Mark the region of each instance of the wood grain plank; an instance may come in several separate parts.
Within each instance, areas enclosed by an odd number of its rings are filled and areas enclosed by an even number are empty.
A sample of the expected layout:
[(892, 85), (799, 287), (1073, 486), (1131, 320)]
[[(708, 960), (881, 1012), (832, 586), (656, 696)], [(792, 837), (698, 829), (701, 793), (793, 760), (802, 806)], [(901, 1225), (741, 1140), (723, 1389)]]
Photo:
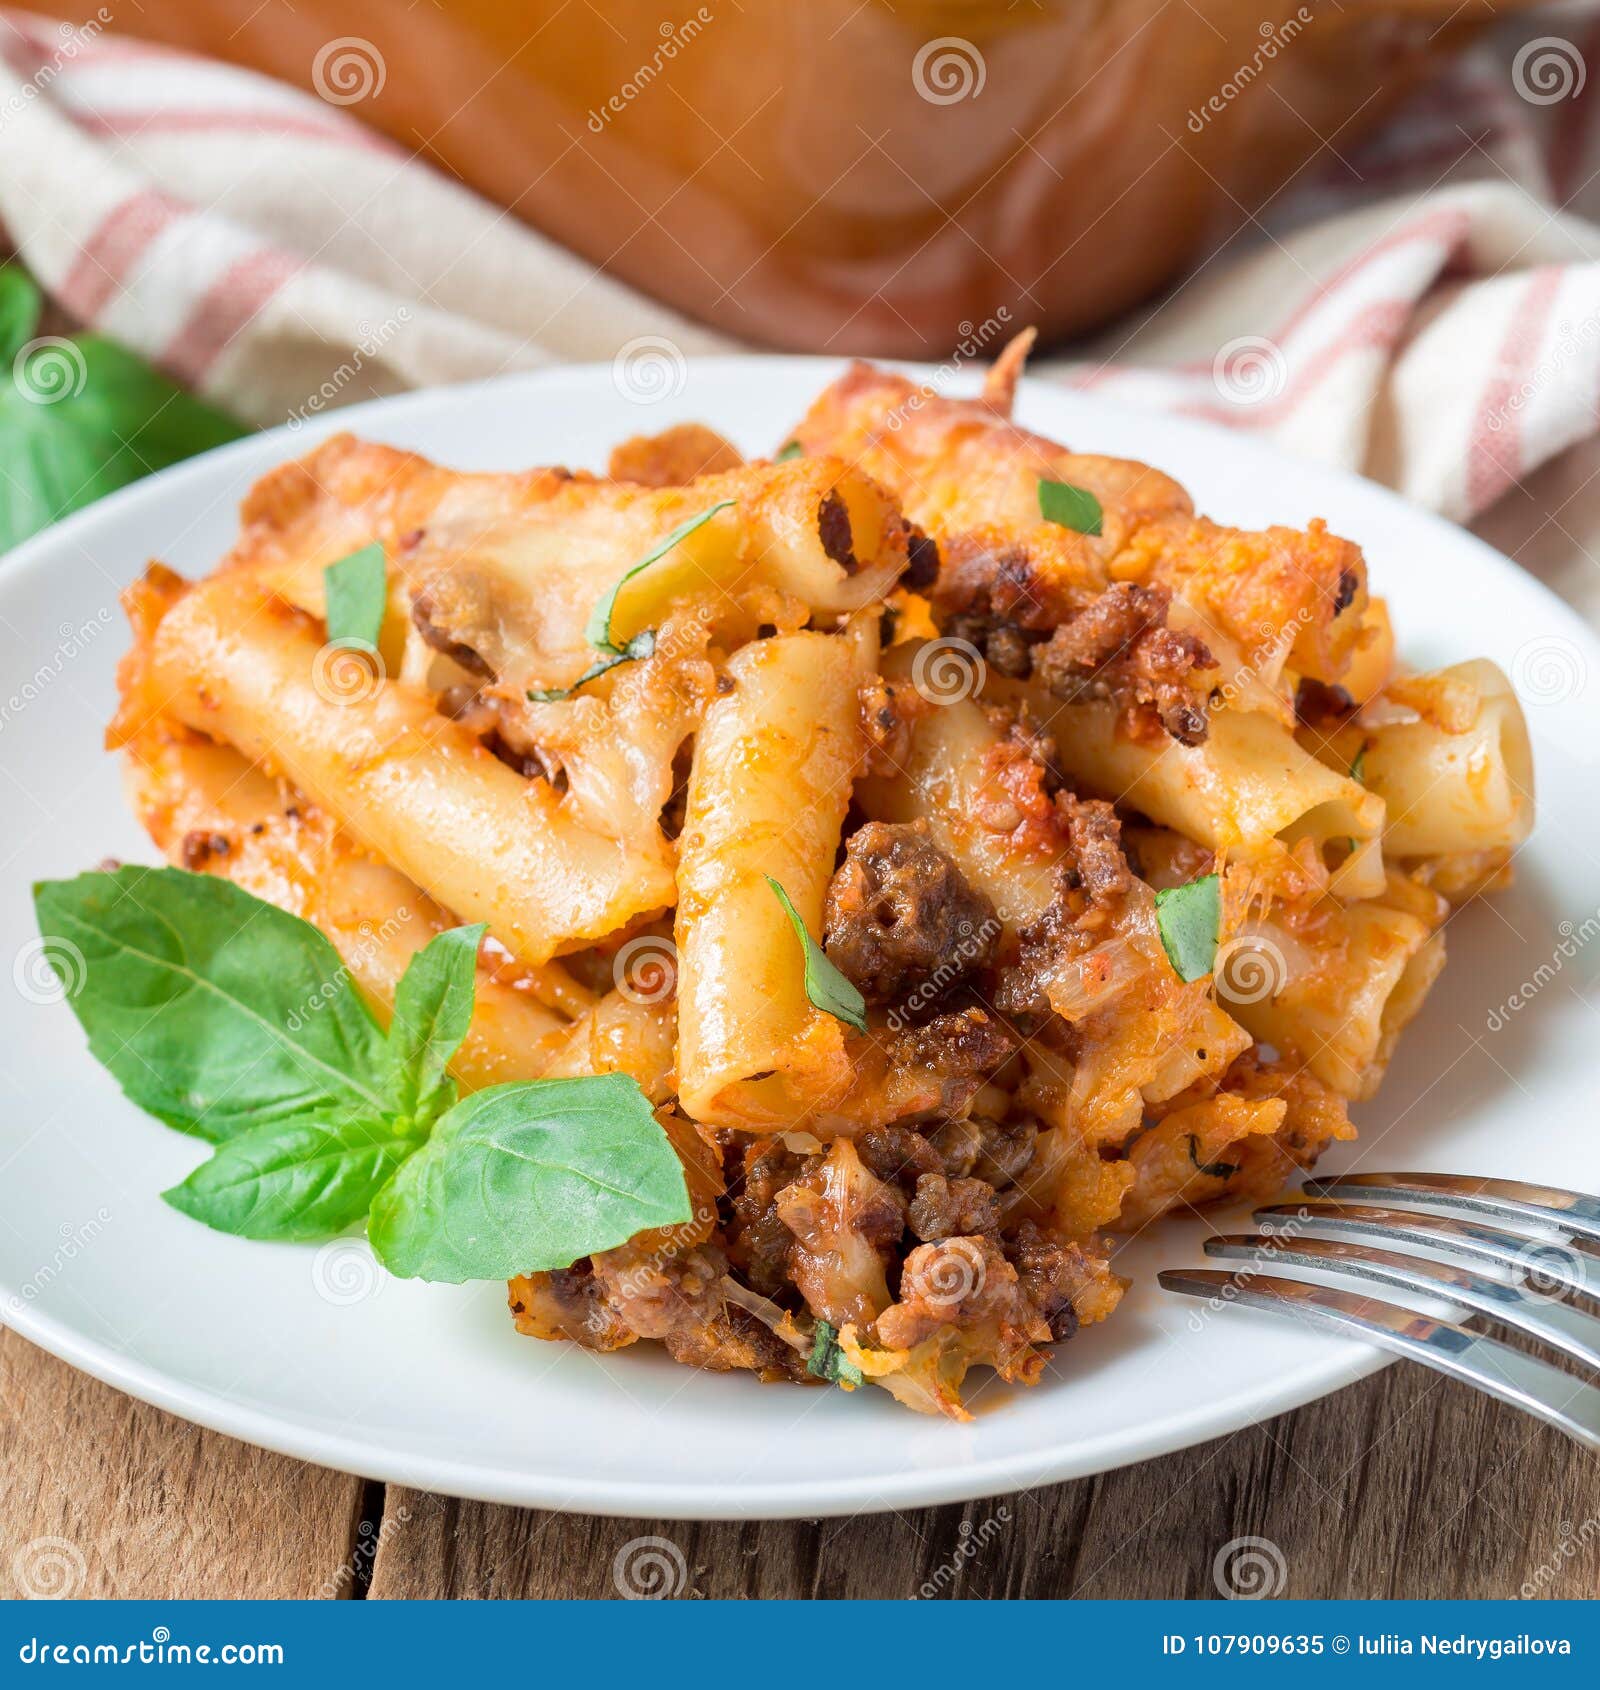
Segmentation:
[(200, 1429), (105, 1386), (0, 1328), (0, 1597), (47, 1593), (133, 1598), (350, 1596), (363, 1493), (362, 1481), (278, 1456)]
[(703, 1523), (570, 1517), (450, 1500), (393, 1487), (369, 1592), (373, 1599), (570, 1597), (616, 1598), (625, 1586), (687, 1597), (972, 1597), (1219, 1598), (1225, 1587), (1297, 1597), (1460, 1597), (1600, 1595), (1600, 1461), (1528, 1418), (1419, 1369), (1397, 1367), (1297, 1412), (1178, 1454), (1090, 1479), (957, 1507), (809, 1522)]

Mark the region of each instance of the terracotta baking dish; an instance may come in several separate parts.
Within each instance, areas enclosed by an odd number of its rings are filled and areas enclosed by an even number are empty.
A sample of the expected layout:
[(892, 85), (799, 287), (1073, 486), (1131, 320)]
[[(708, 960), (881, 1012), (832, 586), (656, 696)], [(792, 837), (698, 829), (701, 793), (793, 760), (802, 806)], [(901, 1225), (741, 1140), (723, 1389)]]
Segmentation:
[(939, 356), (998, 320), (1035, 323), (1051, 338), (1087, 329), (1171, 282), (1211, 240), (1235, 227), (1305, 166), (1324, 168), (1495, 15), (1519, 9), (1503, 0), (1276, 0), (705, 0), (429, 0), (407, 7), (390, 0), (144, 0), (115, 26), (244, 63), (328, 94), (611, 273), (732, 334), (784, 348)]

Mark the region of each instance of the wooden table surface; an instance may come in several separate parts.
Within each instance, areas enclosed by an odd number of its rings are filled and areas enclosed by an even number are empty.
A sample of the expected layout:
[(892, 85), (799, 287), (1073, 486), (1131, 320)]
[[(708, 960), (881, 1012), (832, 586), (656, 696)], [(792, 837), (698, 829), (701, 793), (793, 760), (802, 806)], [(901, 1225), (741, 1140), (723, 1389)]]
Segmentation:
[(1215, 1597), (1218, 1554), (1241, 1538), (1267, 1542), (1234, 1550), (1223, 1565), (1261, 1564), (1290, 1597), (1600, 1597), (1600, 1459), (1521, 1415), (1422, 1370), (1401, 1364), (1299, 1411), (1163, 1459), (1088, 1479), (961, 1506), (813, 1521), (712, 1523), (565, 1516), (450, 1499), (318, 1469), (200, 1430), (85, 1377), (9, 1332), (0, 1332), (0, 1596), (66, 1583), (76, 1594), (156, 1598), (254, 1596), (361, 1598), (617, 1597), (619, 1566), (658, 1565), (666, 1587), (684, 1597)]
[(1218, 1566), (1259, 1567), (1289, 1597), (1600, 1597), (1600, 1460), (1522, 1415), (1425, 1371), (1402, 1364), (1303, 1409), (1178, 1454), (1097, 1477), (960, 1506), (812, 1521), (704, 1523), (566, 1516), (460, 1501), (325, 1471), (199, 1429), (87, 1378), (0, 1326), (0, 1596), (58, 1593), (136, 1598), (221, 1597), (435, 1598), (618, 1597), (620, 1567), (662, 1568), (662, 1589), (686, 1597), (1219, 1597)]

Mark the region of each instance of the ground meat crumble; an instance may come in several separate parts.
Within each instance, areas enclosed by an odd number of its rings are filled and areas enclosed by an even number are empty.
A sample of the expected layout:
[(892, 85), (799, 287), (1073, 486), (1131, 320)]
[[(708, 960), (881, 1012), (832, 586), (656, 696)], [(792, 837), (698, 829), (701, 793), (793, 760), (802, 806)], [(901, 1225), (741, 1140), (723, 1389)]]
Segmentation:
[(1195, 671), (1216, 668), (1215, 659), (1199, 636), (1166, 626), (1171, 595), (1165, 588), (1118, 582), (1058, 626), (1047, 641), (1033, 651), (1034, 672), (1056, 697), (1068, 702), (1106, 701), (1117, 705), (1134, 728), (1151, 717), (1173, 738), (1188, 746), (1203, 742), (1208, 728), (1203, 704), (1209, 686)]
[(891, 1003), (918, 987), (937, 982), (929, 1001), (992, 961), (1001, 930), (990, 900), (969, 886), (952, 859), (937, 845), (925, 820), (910, 823), (867, 823), (848, 838), (845, 861), (829, 884), (824, 914), (824, 947), (829, 958), (872, 1004)]

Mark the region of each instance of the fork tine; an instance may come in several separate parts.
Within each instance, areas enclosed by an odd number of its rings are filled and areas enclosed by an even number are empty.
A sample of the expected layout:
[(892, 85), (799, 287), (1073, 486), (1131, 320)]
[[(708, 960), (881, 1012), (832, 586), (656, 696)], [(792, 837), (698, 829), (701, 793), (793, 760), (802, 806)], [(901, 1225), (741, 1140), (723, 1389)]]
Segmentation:
[(1291, 1241), (1279, 1236), (1270, 1238), (1237, 1236), (1212, 1237), (1204, 1242), (1206, 1255), (1273, 1265), (1309, 1267), (1440, 1299), (1467, 1308), (1549, 1344), (1591, 1368), (1600, 1369), (1600, 1320), (1556, 1300), (1530, 1294), (1463, 1268), (1335, 1239), (1297, 1238)]
[(1168, 1291), (1205, 1300), (1225, 1298), (1229, 1302), (1293, 1316), (1316, 1327), (1363, 1340), (1450, 1375), (1549, 1422), (1591, 1450), (1600, 1452), (1600, 1390), (1501, 1342), (1405, 1308), (1324, 1286), (1273, 1276), (1196, 1269), (1161, 1271), (1157, 1281)]
[(1445, 1251), (1463, 1258), (1519, 1271), (1551, 1282), (1573, 1292), (1600, 1299), (1600, 1249), (1585, 1243), (1502, 1231), (1452, 1217), (1352, 1203), (1333, 1198), (1305, 1197), (1298, 1201), (1262, 1206), (1253, 1213), (1257, 1222), (1297, 1221), (1348, 1237), (1369, 1239), (1380, 1244), (1402, 1242)]
[(1331, 1196), (1352, 1192), (1381, 1199), (1424, 1201), (1443, 1207), (1490, 1214), (1502, 1219), (1532, 1221), (1600, 1242), (1600, 1198), (1562, 1189), (1517, 1181), (1415, 1172), (1411, 1173), (1362, 1173), (1307, 1179), (1302, 1187), (1311, 1194)]

